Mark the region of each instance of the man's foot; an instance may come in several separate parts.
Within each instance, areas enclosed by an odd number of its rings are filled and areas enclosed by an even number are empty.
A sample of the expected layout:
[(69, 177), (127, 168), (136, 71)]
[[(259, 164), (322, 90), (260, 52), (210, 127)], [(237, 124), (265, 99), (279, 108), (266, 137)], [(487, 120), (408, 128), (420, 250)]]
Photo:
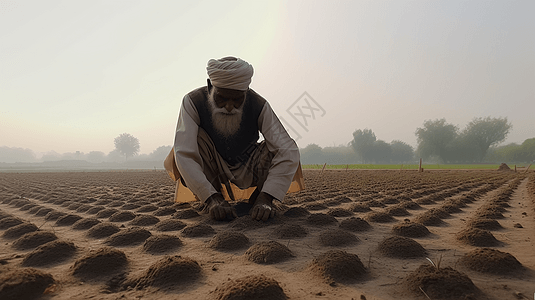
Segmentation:
[(265, 192), (260, 192), (258, 196), (254, 202), (253, 206), (251, 210), (251, 217), (256, 220), (266, 221), (270, 218), (273, 218), (275, 214), (275, 210), (272, 205), (273, 197)]
[(210, 215), (212, 219), (217, 220), (233, 219), (237, 217), (237, 214), (234, 208), (225, 200), (221, 194), (214, 194), (207, 199), (207, 204), (206, 209)]

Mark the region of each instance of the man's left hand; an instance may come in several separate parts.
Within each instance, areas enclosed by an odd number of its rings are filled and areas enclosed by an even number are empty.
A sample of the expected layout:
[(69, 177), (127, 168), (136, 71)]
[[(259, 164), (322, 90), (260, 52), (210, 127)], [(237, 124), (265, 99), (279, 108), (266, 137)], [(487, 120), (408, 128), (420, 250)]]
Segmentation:
[(273, 209), (272, 204), (273, 197), (267, 193), (261, 192), (260, 193), (257, 198), (251, 211), (251, 215), (253, 219), (258, 220), (266, 221), (270, 218), (273, 218), (275, 214), (275, 210)]

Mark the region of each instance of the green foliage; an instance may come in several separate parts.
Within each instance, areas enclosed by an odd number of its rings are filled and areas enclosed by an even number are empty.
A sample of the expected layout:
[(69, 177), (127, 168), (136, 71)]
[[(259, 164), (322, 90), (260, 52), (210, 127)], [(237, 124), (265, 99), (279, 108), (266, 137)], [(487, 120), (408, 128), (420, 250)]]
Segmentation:
[(350, 143), (352, 148), (354, 149), (355, 153), (361, 157), (363, 162), (370, 162), (373, 160), (374, 152), (374, 145), (376, 141), (376, 137), (371, 129), (363, 129), (365, 130), (357, 129), (353, 134), (353, 139)]
[(499, 144), (504, 141), (512, 126), (507, 120), (507, 118), (491, 118), (491, 116), (483, 118), (474, 118), (462, 132), (462, 137), (468, 141), (474, 147), (474, 151), (476, 151), (476, 160), (480, 162), (485, 156), (490, 146)]
[(133, 156), (139, 153), (140, 143), (139, 145), (139, 140), (130, 134), (126, 133), (123, 133), (114, 139), (115, 149), (120, 153), (125, 156), (127, 160), (129, 156)]
[(393, 140), (390, 145), (392, 150), (391, 155), (391, 161), (399, 163), (404, 162), (408, 162), (414, 159), (414, 152), (413, 147), (406, 143), (402, 141), (398, 140)]
[(448, 162), (447, 156), (449, 151), (448, 146), (451, 149), (453, 141), (458, 137), (458, 128), (451, 124), (446, 123), (446, 119), (442, 119), (430, 120), (425, 120), (423, 128), (417, 128), (415, 133), (417, 137), (418, 147), (417, 151), (422, 158), (426, 159), (434, 155), (438, 156), (443, 162)]

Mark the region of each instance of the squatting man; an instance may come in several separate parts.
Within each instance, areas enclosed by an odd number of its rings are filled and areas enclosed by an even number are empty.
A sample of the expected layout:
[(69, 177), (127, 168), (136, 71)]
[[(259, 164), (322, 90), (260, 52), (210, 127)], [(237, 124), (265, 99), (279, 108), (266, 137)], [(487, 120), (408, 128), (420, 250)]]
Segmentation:
[[(253, 74), (253, 66), (242, 59), (233, 57), (226, 57), (219, 59), (209, 59), (207, 66), (207, 85), (196, 89), (184, 96), (178, 118), (173, 149), (164, 163), (170, 177), (176, 181), (175, 201), (180, 202), (200, 199), (201, 204), (200, 208), (216, 220), (231, 219), (237, 217), (236, 211), (227, 200), (247, 199), (252, 206), (249, 212), (253, 219), (266, 221), (275, 215), (274, 199), (282, 201), (286, 193), (304, 189), (299, 151), (295, 141), (291, 138), (266, 100), (249, 87)], [(258, 142), (260, 132), (265, 139)]]

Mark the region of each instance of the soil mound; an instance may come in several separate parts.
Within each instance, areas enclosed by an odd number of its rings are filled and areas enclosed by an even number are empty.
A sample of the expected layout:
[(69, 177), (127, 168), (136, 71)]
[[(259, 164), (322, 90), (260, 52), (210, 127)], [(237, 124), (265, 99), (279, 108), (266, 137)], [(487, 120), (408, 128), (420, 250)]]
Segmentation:
[(140, 207), (137, 211), (138, 212), (150, 212), (155, 211), (159, 208), (157, 206), (150, 204), (146, 205), (144, 205)]
[(185, 223), (179, 220), (171, 219), (167, 219), (156, 224), (154, 228), (159, 231), (165, 232), (168, 231), (178, 231), (182, 229), (187, 226)]
[(268, 226), (272, 224), (273, 224), (273, 219), (268, 219), (268, 221), (264, 222), (259, 221), (252, 219), (250, 215), (243, 215), (233, 220), (229, 223), (230, 227), (235, 230), (249, 230), (256, 229)]
[(413, 238), (424, 237), (429, 235), (430, 231), (423, 225), (419, 223), (404, 222), (404, 223), (397, 224), (393, 226), (392, 231), (395, 235)]
[(337, 219), (335, 217), (322, 213), (314, 213), (316, 214), (312, 214), (307, 217), (306, 222), (311, 225), (317, 226), (321, 226), (334, 224), (338, 223)]
[(285, 300), (287, 297), (277, 281), (271, 278), (266, 277), (263, 275), (251, 275), (226, 282), (218, 286), (214, 291), (217, 300), (245, 300), (249, 299), (268, 300)]
[(484, 247), (490, 247), (497, 246), (501, 244), (492, 234), (490, 231), (480, 229), (476, 228), (470, 228), (463, 230), (456, 235), (457, 239), (468, 244), (473, 246)]
[(48, 221), (55, 221), (59, 218), (68, 214), (63, 212), (52, 210), (54, 211), (50, 211), (45, 217), (45, 220)]
[(52, 210), (54, 209), (50, 208), (43, 207), (39, 209), (35, 214), (37, 216), (46, 216), (49, 212), (54, 211)]
[(424, 213), (419, 215), (413, 220), (415, 223), (419, 223), (422, 224), (426, 226), (440, 226), (444, 224), (444, 222), (440, 218), (435, 215), (427, 213)]
[(404, 208), (398, 205), (394, 206), (391, 206), (385, 209), (384, 212), (392, 216), (407, 216), (411, 214)]
[(233, 231), (224, 231), (218, 233), (211, 239), (209, 243), (209, 247), (217, 250), (224, 251), (230, 251), (242, 249), (248, 246), (250, 242), (247, 236), (242, 233)]
[(378, 250), (384, 255), (388, 257), (399, 258), (411, 258), (422, 257), (426, 255), (426, 250), (417, 242), (411, 239), (406, 237), (397, 236), (393, 236), (384, 239), (383, 241), (379, 243)]
[(136, 214), (132, 212), (128, 211), (119, 211), (110, 216), (109, 219), (110, 222), (124, 222), (132, 220), (136, 217)]
[(0, 273), (0, 299), (18, 299), (16, 300), (34, 299), (38, 298), (51, 286), (55, 283), (52, 275), (32, 268), (20, 268), (8, 272)]
[(38, 205), (34, 203), (30, 203), (28, 204), (27, 204), (19, 208), (21, 209), (18, 210), (25, 211), (26, 211), (33, 207), (37, 206)]
[(105, 242), (107, 244), (111, 246), (127, 246), (141, 244), (152, 235), (148, 230), (138, 227), (132, 227), (125, 230), (120, 231), (110, 236)]
[(130, 222), (130, 225), (137, 226), (150, 226), (156, 224), (160, 222), (160, 219), (154, 216), (142, 214), (137, 216)]
[(349, 210), (341, 208), (332, 208), (327, 211), (327, 215), (329, 215), (335, 217), (349, 217), (353, 215), (353, 212)]
[(285, 261), (289, 259), (293, 256), (292, 252), (285, 246), (275, 241), (264, 242), (258, 243), (250, 247), (244, 254), (247, 259), (252, 262), (259, 264), (273, 264)]
[(151, 254), (160, 254), (172, 251), (183, 245), (182, 242), (178, 237), (169, 235), (156, 235), (148, 238), (143, 245), (143, 250)]
[(133, 203), (127, 203), (120, 208), (123, 210), (131, 210), (136, 209), (140, 207), (141, 207), (141, 205)]
[(325, 205), (320, 203), (308, 203), (303, 206), (303, 208), (307, 209), (309, 211), (314, 211), (326, 209), (329, 207)]
[(365, 231), (371, 229), (371, 225), (368, 222), (361, 218), (357, 217), (351, 217), (340, 222), (339, 228), (350, 231), (355, 232)]
[(78, 203), (74, 202), (76, 203), (72, 203), (67, 206), (67, 209), (71, 210), (75, 210), (79, 208), (82, 204), (83, 203)]
[(75, 245), (72, 243), (59, 240), (54, 240), (56, 241), (49, 242), (40, 246), (30, 253), (24, 258), (22, 262), (22, 266), (29, 267), (27, 266), (38, 267), (57, 263), (62, 262), (70, 258), (75, 254), (77, 249)]
[(21, 219), (14, 217), (6, 217), (2, 219), (0, 219), (0, 229), (3, 230), (19, 225), (25, 222)]
[(357, 237), (351, 233), (341, 229), (330, 229), (320, 233), (318, 241), (319, 241), (320, 245), (325, 246), (331, 246), (335, 247), (351, 245), (355, 244), (359, 241)]
[(172, 217), (176, 219), (189, 219), (193, 218), (198, 217), (200, 216), (198, 212), (196, 210), (192, 209), (185, 209), (187, 210), (182, 210), (175, 213), (174, 213)]
[(467, 225), (470, 227), (476, 228), (484, 230), (498, 230), (503, 229), (503, 228), (499, 222), (493, 219), (487, 219), (475, 218), (477, 219), (472, 219)]
[(349, 210), (350, 210), (353, 212), (367, 212), (371, 211), (370, 207), (367, 204), (363, 203), (354, 203), (349, 206)]
[(153, 215), (158, 216), (165, 216), (174, 214), (176, 211), (177, 210), (171, 207), (167, 206), (168, 207), (162, 207), (155, 211), (154, 211)]
[(89, 229), (96, 225), (101, 223), (98, 219), (94, 218), (84, 218), (77, 221), (73, 224), (72, 229), (77, 230), (84, 230)]
[(58, 226), (69, 226), (82, 219), (82, 217), (78, 215), (69, 214), (58, 218), (56, 221), (55, 225)]
[(113, 208), (107, 208), (100, 210), (96, 215), (97, 218), (108, 218), (110, 217), (117, 212), (118, 212), (118, 210)]
[(171, 257), (166, 257), (152, 265), (143, 275), (129, 283), (126, 285), (134, 286), (138, 289), (140, 289), (152, 286), (163, 288), (177, 288), (196, 281), (202, 277), (202, 269), (197, 262), (189, 258), (178, 256), (173, 256)]
[(18, 238), (27, 233), (37, 231), (38, 227), (32, 223), (30, 223), (24, 222), (24, 223), (14, 226), (8, 229), (4, 232), (3, 237), (9, 239), (13, 239)]
[(331, 283), (337, 282), (344, 283), (352, 283), (364, 279), (367, 273), (366, 269), (356, 254), (352, 254), (341, 250), (330, 250), (314, 258), (308, 269), (313, 273), (318, 275), (324, 278)]
[(297, 224), (283, 224), (276, 228), (273, 232), (273, 233), (276, 238), (282, 239), (286, 239), (301, 238), (306, 236), (307, 232), (305, 228)]
[(42, 207), (43, 209), (43, 206), (38, 205), (28, 210), (28, 213), (33, 214), (37, 213)]
[(399, 206), (404, 208), (407, 209), (415, 210), (423, 208), (419, 205), (419, 204), (411, 200), (412, 201), (405, 201), (399, 204)]
[(110, 236), (120, 231), (120, 228), (116, 225), (111, 223), (105, 222), (104, 222), (91, 227), (87, 233), (87, 236), (98, 239)]
[(395, 219), (390, 215), (384, 212), (378, 212), (374, 211), (367, 213), (363, 218), (369, 222), (386, 223), (393, 222)]
[(96, 214), (101, 211), (105, 209), (105, 207), (103, 206), (94, 206), (85, 212), (88, 214)]
[(498, 169), (498, 171), (512, 171), (510, 167), (505, 163), (501, 163)]
[(302, 207), (292, 207), (282, 214), (287, 217), (294, 218), (305, 217), (311, 214), (310, 213), (307, 209), (306, 209)]
[(182, 230), (181, 235), (185, 237), (203, 237), (210, 236), (215, 234), (215, 230), (209, 225), (205, 224), (198, 224), (194, 225), (191, 225), (186, 227)]
[(82, 213), (87, 212), (90, 208), (94, 207), (92, 205), (88, 204), (83, 204), (77, 208), (76, 211), (77, 212)]
[(57, 236), (53, 233), (48, 231), (34, 231), (36, 232), (31, 232), (24, 235), (19, 238), (13, 242), (12, 246), (16, 249), (20, 250), (24, 250), (33, 249), (43, 244), (56, 240)]
[(117, 200), (115, 201), (114, 201), (108, 204), (107, 206), (110, 207), (119, 207), (125, 204), (125, 202)]
[(493, 249), (485, 248), (480, 249), (475, 249), (463, 256), (459, 261), (465, 266), (472, 270), (480, 272), (498, 274), (514, 274), (524, 270), (524, 268), (520, 262), (512, 255), (508, 253)]
[(122, 251), (112, 248), (104, 247), (94, 251), (92, 251), (83, 257), (77, 260), (71, 268), (72, 274), (83, 279), (96, 279), (99, 277), (107, 276), (122, 272), (127, 267), (128, 263), (126, 255)]
[(408, 287), (409, 290), (418, 295), (422, 295), (422, 290), (432, 299), (475, 299), (475, 295), (479, 292), (477, 288), (473, 283), (468, 276), (449, 267), (437, 269), (437, 268), (431, 265), (422, 265), (407, 276), (402, 284)]

